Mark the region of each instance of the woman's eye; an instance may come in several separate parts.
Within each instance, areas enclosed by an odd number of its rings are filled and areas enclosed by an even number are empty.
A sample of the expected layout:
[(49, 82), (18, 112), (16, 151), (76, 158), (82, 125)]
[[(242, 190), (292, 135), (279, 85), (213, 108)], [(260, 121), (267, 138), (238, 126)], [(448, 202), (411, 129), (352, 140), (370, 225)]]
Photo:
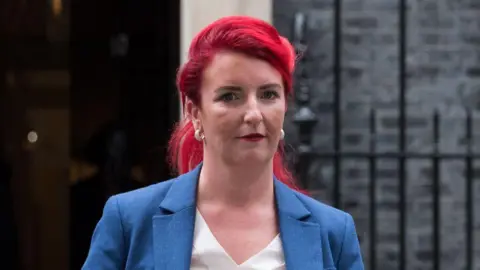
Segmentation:
[(269, 99), (274, 99), (279, 97), (279, 94), (275, 91), (267, 91), (263, 92), (262, 98)]
[(225, 93), (227, 94), (223, 94), (220, 98), (220, 100), (225, 101), (230, 101), (237, 100), (238, 98), (238, 96), (234, 93)]

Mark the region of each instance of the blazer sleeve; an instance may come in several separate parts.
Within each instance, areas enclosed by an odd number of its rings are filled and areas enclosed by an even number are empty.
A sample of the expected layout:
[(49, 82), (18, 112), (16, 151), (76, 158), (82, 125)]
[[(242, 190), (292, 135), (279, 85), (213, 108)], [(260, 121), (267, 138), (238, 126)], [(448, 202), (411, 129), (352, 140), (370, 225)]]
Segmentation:
[(364, 266), (357, 234), (352, 216), (350, 214), (346, 214), (345, 229), (342, 246), (338, 260), (337, 267), (338, 270), (364, 270)]
[(117, 196), (113, 196), (108, 199), (104, 207), (103, 214), (96, 227), (93, 234), (88, 255), (84, 264), (81, 270), (117, 270), (124, 269), (126, 252), (122, 222)]

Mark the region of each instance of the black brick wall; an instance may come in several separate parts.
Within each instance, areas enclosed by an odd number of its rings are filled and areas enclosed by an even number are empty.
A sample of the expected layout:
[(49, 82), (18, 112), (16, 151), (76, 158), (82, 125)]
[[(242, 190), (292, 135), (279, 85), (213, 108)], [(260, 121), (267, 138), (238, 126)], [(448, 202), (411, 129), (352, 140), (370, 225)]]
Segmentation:
[[(480, 152), (480, 79), (480, 0), (409, 0), (407, 22), (407, 129), (407, 150), (425, 153), (433, 150), (432, 126), (432, 112), (438, 110), (442, 117), (440, 130), (442, 138), (439, 143), (441, 152), (464, 152), (466, 148), (464, 118), (466, 108), (475, 110), (474, 123), (474, 149)], [(342, 151), (368, 151), (369, 140), (375, 139), (377, 150), (381, 152), (398, 150), (399, 32), (398, 1), (382, 0), (342, 0), (342, 41)], [(334, 0), (274, 0), (274, 23), (281, 33), (290, 38), (295, 13), (301, 11), (307, 15), (309, 53), (307, 67), (311, 75), (312, 96), (311, 105), (319, 120), (314, 132), (312, 145), (317, 152), (333, 150), (334, 104), (333, 82), (334, 46)], [(432, 165), (430, 161), (407, 160), (407, 171), (407, 269), (431, 269), (432, 247), (431, 243), (432, 227)], [(441, 163), (442, 269), (461, 269), (465, 262), (465, 241), (464, 222), (465, 184), (464, 163), (460, 161), (446, 161)], [(397, 269), (399, 252), (398, 238), (398, 165), (396, 160), (379, 160), (378, 165), (377, 207), (378, 211), (378, 269)], [(369, 182), (368, 163), (361, 160), (347, 159), (342, 162), (342, 188), (343, 208), (354, 216), (362, 243), (365, 262), (369, 263), (369, 199), (368, 194)], [(309, 171), (309, 184), (312, 191), (319, 200), (333, 203), (333, 165), (331, 160), (315, 159)], [(475, 163), (474, 183), (475, 195), (475, 270), (480, 268), (480, 161)], [(285, 126), (288, 142), (295, 146), (297, 142), (296, 126), (290, 120), (295, 107), (292, 103)], [(371, 107), (378, 111), (376, 118), (378, 133), (374, 139), (369, 135), (368, 114)]]

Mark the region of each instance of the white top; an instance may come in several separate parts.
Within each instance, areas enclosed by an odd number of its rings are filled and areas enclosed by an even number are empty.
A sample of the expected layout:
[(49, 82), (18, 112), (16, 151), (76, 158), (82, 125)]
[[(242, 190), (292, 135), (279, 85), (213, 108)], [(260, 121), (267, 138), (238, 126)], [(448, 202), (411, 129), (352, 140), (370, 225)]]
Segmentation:
[(286, 270), (282, 245), (279, 235), (276, 236), (268, 246), (239, 265), (235, 262), (218, 242), (209, 228), (199, 211), (197, 210), (196, 215), (193, 247), (191, 265), (190, 270), (246, 270)]

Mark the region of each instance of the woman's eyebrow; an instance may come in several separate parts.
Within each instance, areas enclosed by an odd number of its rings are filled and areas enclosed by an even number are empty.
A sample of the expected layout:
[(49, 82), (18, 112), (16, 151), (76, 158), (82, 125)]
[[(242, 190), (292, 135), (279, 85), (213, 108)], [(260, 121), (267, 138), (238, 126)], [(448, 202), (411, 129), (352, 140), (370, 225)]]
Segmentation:
[(282, 86), (276, 83), (268, 83), (270, 84), (265, 84), (261, 86), (260, 85), (260, 89), (262, 89), (262, 90), (275, 88), (280, 89)]
[(216, 92), (221, 91), (225, 91), (225, 90), (238, 92), (243, 90), (242, 89), (240, 86), (229, 85), (225, 85), (227, 86), (222, 86), (217, 88)]

